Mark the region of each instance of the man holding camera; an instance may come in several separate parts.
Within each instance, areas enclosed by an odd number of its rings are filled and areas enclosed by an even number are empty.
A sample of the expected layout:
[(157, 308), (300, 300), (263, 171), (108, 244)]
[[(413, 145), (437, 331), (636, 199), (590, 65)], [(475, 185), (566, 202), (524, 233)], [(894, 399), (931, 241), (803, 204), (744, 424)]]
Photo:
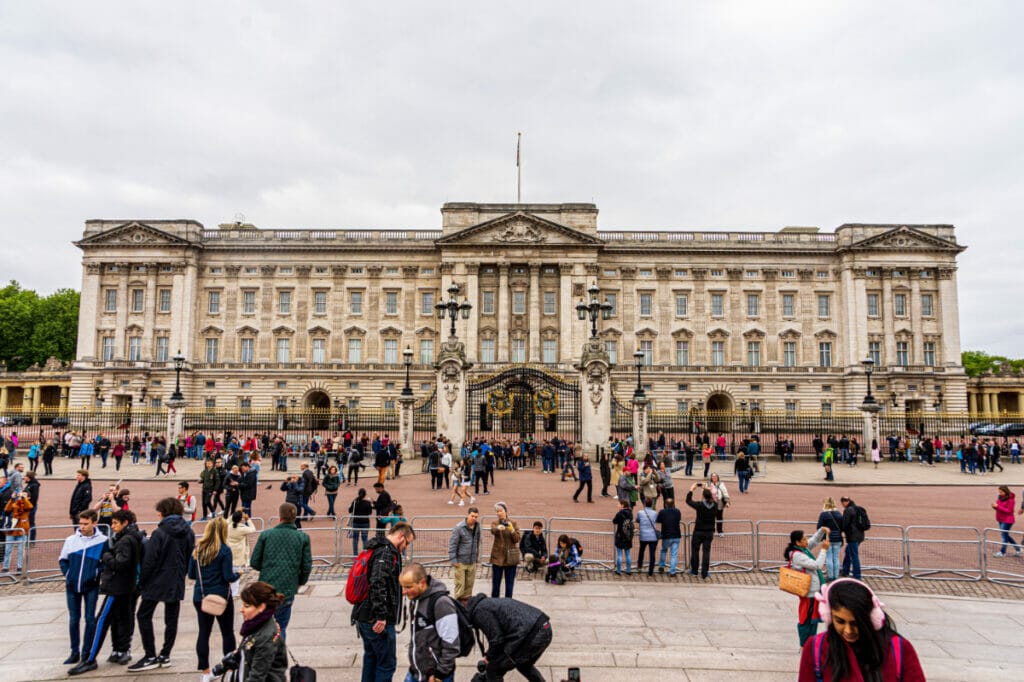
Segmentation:
[[(694, 528), (691, 544), (691, 567), (689, 573), (694, 576), (698, 576), (698, 564), (700, 568), (700, 577), (705, 580), (709, 578), (710, 556), (710, 549), (714, 536), (717, 517), (717, 505), (713, 498), (712, 492), (701, 483), (694, 483), (687, 494), (686, 501), (687, 505), (694, 509), (696, 513)], [(702, 489), (702, 498), (700, 502), (693, 502), (693, 492), (698, 489)]]

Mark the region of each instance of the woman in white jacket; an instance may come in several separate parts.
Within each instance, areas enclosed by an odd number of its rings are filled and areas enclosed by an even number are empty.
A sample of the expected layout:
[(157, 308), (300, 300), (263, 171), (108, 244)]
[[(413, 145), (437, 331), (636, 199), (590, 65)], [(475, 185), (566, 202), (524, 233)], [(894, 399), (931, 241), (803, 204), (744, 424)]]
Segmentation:
[[(826, 528), (822, 527), (809, 539), (802, 530), (793, 530), (790, 535), (790, 542), (783, 553), (791, 568), (810, 574), (811, 580), (808, 594), (799, 598), (797, 629), (801, 648), (806, 641), (815, 634), (819, 620), (816, 616), (816, 611), (814, 595), (820, 590), (824, 580), (822, 570), (826, 561), (826, 552), (829, 546), (829, 542)], [(817, 557), (811, 551), (818, 547), (822, 548)]]

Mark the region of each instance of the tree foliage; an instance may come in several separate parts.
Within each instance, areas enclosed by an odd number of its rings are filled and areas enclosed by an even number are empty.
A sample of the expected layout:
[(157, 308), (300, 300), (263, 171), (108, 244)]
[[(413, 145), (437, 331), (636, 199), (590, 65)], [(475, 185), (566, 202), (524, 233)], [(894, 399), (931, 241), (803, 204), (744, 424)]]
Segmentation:
[(17, 371), (25, 369), (35, 363), (43, 364), (51, 355), (63, 361), (73, 360), (75, 356), (80, 298), (80, 293), (69, 289), (62, 289), (42, 298), (33, 290), (23, 289), (17, 282), (12, 281), (0, 290), (0, 359), (6, 363), (9, 370)]
[(1017, 372), (1024, 370), (1024, 359), (1013, 359), (997, 355), (991, 355), (983, 351), (964, 351), (962, 354), (962, 364), (968, 376), (979, 376), (990, 370), (994, 372), (997, 371), (1000, 365), (1007, 365)]

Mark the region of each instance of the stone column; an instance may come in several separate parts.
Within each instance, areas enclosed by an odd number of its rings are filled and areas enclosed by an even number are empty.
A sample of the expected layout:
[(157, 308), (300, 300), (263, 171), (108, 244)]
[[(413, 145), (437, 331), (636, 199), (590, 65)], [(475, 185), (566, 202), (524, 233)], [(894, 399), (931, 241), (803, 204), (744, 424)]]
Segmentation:
[[(99, 311), (103, 303), (102, 299), (103, 293), (100, 284), (100, 278), (102, 267), (99, 263), (86, 263), (83, 268), (82, 292), (80, 305), (76, 355), (77, 359), (88, 360), (98, 360), (96, 327), (99, 321)], [(3, 401), (0, 406), (5, 406), (7, 402)]]
[(498, 307), (498, 334), (497, 363), (509, 363), (509, 341), (510, 309), (511, 305), (509, 287), (509, 264), (499, 264)]
[(479, 334), (479, 324), (481, 309), (479, 290), (479, 275), (480, 263), (469, 261), (466, 265), (466, 296), (473, 307), (470, 317), (467, 322), (467, 360), (474, 363), (477, 359), (479, 344), (478, 340)]
[[(69, 391), (68, 387), (61, 387), (60, 392), (59, 407), (62, 412), (68, 408)], [(0, 406), (2, 406), (2, 400), (0, 400)]]
[(1017, 408), (1018, 418), (1024, 411), (1024, 391), (1020, 391), (1022, 392), (1018, 392), (1017, 399)]
[(859, 409), (863, 412), (863, 417), (862, 442), (864, 451), (870, 453), (870, 447), (872, 440), (876, 437), (875, 428), (875, 417), (882, 408), (878, 403), (862, 403)]
[(611, 433), (611, 401), (610, 362), (601, 339), (593, 339), (584, 344), (580, 364), (576, 367), (580, 371), (581, 407), (581, 427), (583, 452), (596, 456), (599, 447), (605, 446)]
[(146, 267), (147, 281), (146, 281), (144, 326), (142, 335), (140, 359), (149, 362), (155, 360), (154, 333), (156, 313), (158, 305), (156, 283), (159, 267), (158, 263), (147, 263)]
[(130, 307), (128, 288), (128, 279), (130, 272), (130, 264), (124, 263), (118, 263), (119, 279), (117, 289), (117, 308), (114, 334), (115, 342), (115, 350), (114, 355), (115, 359), (123, 360), (127, 358), (126, 346), (127, 342), (125, 331), (127, 324), (128, 311)]
[(442, 344), (437, 364), (437, 431), (450, 439), (453, 453), (458, 453), (465, 438), (467, 395), (466, 397), (467, 371), (472, 365), (466, 359), (464, 344), (453, 337)]
[(575, 308), (572, 298), (572, 288), (571, 275), (573, 266), (569, 264), (561, 264), (559, 272), (559, 308), (558, 313), (559, 325), (559, 352), (558, 357), (559, 363), (568, 363), (572, 355), (572, 326), (576, 318)]
[(645, 397), (640, 397), (634, 396), (632, 402), (632, 406), (634, 449), (635, 456), (638, 460), (642, 460), (646, 455), (648, 451), (647, 422), (647, 407), (650, 401)]
[[(909, 270), (911, 290), (908, 302), (912, 330), (913, 334), (911, 351), (912, 355), (911, 365), (924, 365), (923, 350), (924, 343), (920, 301), (920, 280), (916, 270)], [(933, 299), (933, 306), (937, 304)]]
[(977, 395), (975, 392), (968, 392), (968, 410), (970, 415), (974, 415), (979, 412), (978, 408), (978, 404)]
[(415, 398), (412, 396), (404, 396), (399, 398), (400, 408), (400, 432), (399, 437), (404, 459), (412, 459), (416, 454), (414, 439), (414, 410)]
[(892, 287), (891, 269), (882, 269), (882, 311), (884, 347), (883, 349), (882, 364), (890, 367), (896, 364), (893, 308), (894, 302)]
[(540, 363), (540, 305), (539, 276), (541, 266), (539, 262), (529, 262), (530, 276), (529, 305), (529, 313), (528, 362), (535, 363)]
[(7, 408), (8, 396), (8, 388), (5, 384), (4, 386), (0, 387), (0, 409), (4, 409)]

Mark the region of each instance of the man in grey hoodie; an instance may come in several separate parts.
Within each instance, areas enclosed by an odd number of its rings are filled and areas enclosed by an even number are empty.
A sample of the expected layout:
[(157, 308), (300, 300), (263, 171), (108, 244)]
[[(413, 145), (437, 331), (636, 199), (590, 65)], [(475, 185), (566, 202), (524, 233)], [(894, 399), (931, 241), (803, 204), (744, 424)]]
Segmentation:
[(479, 511), (477, 507), (470, 506), (464, 521), (458, 523), (453, 529), (450, 537), (448, 549), (449, 559), (454, 568), (455, 591), (453, 597), (465, 603), (472, 594), (474, 585), (482, 534), (481, 527), (478, 521), (479, 517)]
[(459, 628), (457, 606), (443, 583), (426, 574), (424, 567), (418, 563), (411, 563), (400, 573), (399, 582), (403, 593), (416, 607), (410, 622), (411, 636), (409, 648), (409, 677), (417, 682), (453, 680), (457, 657), (460, 651)]

